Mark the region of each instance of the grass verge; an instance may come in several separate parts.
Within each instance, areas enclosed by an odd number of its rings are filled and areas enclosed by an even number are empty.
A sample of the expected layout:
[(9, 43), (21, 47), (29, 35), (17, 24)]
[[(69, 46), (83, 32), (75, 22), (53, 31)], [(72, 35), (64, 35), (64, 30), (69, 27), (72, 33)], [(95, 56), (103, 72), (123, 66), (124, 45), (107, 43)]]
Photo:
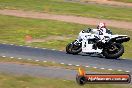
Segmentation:
[(8, 74), (0, 73), (0, 88), (68, 88), (66, 87), (71, 88), (127, 88), (130, 86), (128, 85), (118, 85), (114, 84), (116, 85), (108, 84), (90, 84), (82, 86), (79, 86), (78, 83), (77, 85), (75, 81), (64, 80), (58, 79), (45, 78), (41, 78), (33, 77), (25, 75), (23, 76), (24, 75), (20, 76), (19, 74), (19, 76)]
[[(0, 43), (4, 43), (3, 42), (11, 44), (11, 43), (16, 44), (28, 45), (32, 46), (36, 46), (42, 48), (52, 48), (60, 50), (65, 50), (65, 46), (70, 42), (74, 40), (78, 35), (79, 32), (83, 29), (88, 27), (92, 27), (94, 26), (89, 26), (72, 23), (68, 23), (59, 21), (47, 20), (31, 19), (21, 18), (10, 16), (4, 16), (0, 15), (0, 34), (1, 32), (0, 39)], [(131, 58), (132, 56), (131, 54), (132, 50), (132, 46), (130, 46), (132, 43), (132, 41), (128, 41), (130, 42), (124, 43), (125, 48), (125, 52), (123, 56), (125, 58)], [(132, 31), (130, 30), (125, 29), (109, 28), (114, 32), (112, 33), (121, 34), (125, 34), (131, 37), (132, 39)], [(47, 40), (45, 41), (37, 42), (33, 42), (29, 43), (25, 42), (25, 36), (27, 35), (31, 35), (33, 38), (34, 39)], [(58, 36), (63, 38), (63, 40), (55, 39), (56, 40), (48, 39), (50, 40), (46, 39), (49, 37), (51, 38), (56, 36)], [(64, 39), (67, 38), (69, 39)]]
[(132, 21), (132, 8), (123, 7), (119, 7), (103, 5), (90, 4), (86, 4), (76, 3), (66, 2), (63, 0), (0, 0), (0, 9), (14, 9), (29, 10), (43, 12), (55, 14), (59, 14), (72, 15), (88, 17), (100, 18), (107, 19), (121, 20), (128, 21)]

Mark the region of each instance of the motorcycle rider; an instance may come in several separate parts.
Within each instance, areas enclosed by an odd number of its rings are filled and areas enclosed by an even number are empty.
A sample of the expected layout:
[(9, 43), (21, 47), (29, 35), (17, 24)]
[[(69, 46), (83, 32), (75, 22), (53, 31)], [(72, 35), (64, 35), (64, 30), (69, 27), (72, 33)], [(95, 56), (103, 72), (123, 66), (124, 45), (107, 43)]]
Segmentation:
[[(82, 30), (81, 34), (82, 33), (87, 33), (92, 32), (94, 34), (94, 38), (95, 38), (100, 41), (104, 40), (105, 40), (104, 37), (107, 33), (107, 35), (110, 34), (111, 36), (112, 32), (108, 29), (106, 28), (106, 24), (102, 22), (97, 25), (97, 29), (93, 29), (89, 28), (85, 30)], [(79, 36), (78, 38), (80, 42), (82, 38)], [(106, 41), (102, 41), (104, 42)]]
[[(95, 49), (96, 51), (97, 47), (97, 44), (100, 44), (102, 45), (102, 43), (105, 43), (107, 39), (109, 39), (112, 33), (111, 32), (108, 28), (107, 30), (105, 23), (101, 23), (103, 22), (99, 23), (97, 26), (97, 29), (93, 29), (89, 30), (92, 32), (92, 35), (91, 35), (93, 39), (95, 38), (96, 39), (96, 43), (93, 44), (93, 49)], [(98, 42), (99, 43), (97, 43), (97, 42)]]
[[(105, 35), (106, 34), (110, 34), (111, 36), (112, 32), (108, 29), (106, 28), (106, 24), (101, 22), (101, 23), (98, 24), (97, 29), (98, 32), (96, 36), (97, 37), (101, 40), (103, 40)], [(105, 41), (104, 40), (104, 42), (105, 42)]]
[(97, 28), (100, 32), (101, 33), (106, 33), (110, 32), (110, 30), (106, 28), (106, 24), (101, 22), (101, 23), (98, 24)]

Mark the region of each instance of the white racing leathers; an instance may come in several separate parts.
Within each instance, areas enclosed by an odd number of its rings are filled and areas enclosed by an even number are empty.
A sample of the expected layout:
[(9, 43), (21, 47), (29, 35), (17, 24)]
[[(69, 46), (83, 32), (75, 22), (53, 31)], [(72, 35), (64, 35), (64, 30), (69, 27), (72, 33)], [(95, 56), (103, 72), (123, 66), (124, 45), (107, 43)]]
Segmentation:
[(111, 36), (111, 33), (107, 32), (111, 30), (104, 28), (100, 28), (102, 29), (92, 29), (98, 31), (95, 33), (95, 37), (98, 37), (99, 41), (101, 41), (105, 43), (107, 39), (108, 40)]

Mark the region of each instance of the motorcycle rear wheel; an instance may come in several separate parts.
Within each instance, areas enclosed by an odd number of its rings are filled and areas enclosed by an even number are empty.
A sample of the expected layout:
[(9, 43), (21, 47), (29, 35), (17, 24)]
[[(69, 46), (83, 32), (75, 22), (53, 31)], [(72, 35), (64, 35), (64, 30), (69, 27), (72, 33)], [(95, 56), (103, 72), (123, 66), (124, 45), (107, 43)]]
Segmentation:
[[(104, 58), (112, 59), (116, 59), (123, 55), (124, 51), (124, 46), (122, 44), (118, 43), (114, 43), (111, 45), (112, 46), (103, 50), (103, 55), (106, 57)], [(113, 47), (117, 49), (112, 49), (114, 50), (110, 49)]]

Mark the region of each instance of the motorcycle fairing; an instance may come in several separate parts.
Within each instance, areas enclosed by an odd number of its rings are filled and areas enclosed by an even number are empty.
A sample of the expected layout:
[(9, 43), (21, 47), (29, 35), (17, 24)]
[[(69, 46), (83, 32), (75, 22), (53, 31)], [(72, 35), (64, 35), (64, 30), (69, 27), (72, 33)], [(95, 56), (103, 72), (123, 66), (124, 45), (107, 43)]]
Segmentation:
[[(94, 47), (94, 43), (90, 43), (89, 40), (90, 42), (90, 35), (88, 39), (85, 35), (82, 39), (82, 52), (87, 53), (101, 53), (102, 51), (102, 49), (97, 49), (99, 48), (94, 49), (93, 45)], [(92, 39), (92, 38), (91, 37), (91, 39)]]

